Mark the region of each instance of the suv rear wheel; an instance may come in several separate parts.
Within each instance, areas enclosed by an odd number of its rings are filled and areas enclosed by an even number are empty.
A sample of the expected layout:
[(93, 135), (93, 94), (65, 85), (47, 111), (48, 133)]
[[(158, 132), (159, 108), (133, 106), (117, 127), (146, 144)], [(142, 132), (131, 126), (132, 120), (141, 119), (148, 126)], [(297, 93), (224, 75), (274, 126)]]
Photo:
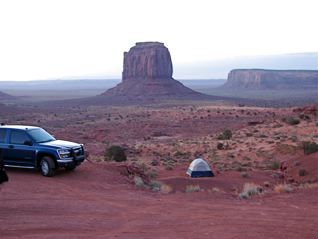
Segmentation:
[(47, 157), (43, 157), (40, 162), (40, 169), (43, 176), (50, 177), (54, 176), (55, 172), (55, 164), (52, 158), (45, 156)]

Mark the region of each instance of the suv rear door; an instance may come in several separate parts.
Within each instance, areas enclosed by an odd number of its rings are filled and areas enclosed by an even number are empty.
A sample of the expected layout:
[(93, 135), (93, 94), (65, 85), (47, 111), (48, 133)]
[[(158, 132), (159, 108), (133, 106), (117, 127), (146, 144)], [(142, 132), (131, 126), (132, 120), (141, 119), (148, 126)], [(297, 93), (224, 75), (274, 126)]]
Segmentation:
[(25, 142), (27, 141), (32, 142), (31, 138), (29, 136), (25, 131), (21, 130), (10, 129), (9, 134), (9, 144), (7, 144), (7, 148), (4, 151), (4, 156), (5, 164), (13, 166), (31, 167), (35, 167), (35, 165), (36, 151), (34, 146), (26, 145)]

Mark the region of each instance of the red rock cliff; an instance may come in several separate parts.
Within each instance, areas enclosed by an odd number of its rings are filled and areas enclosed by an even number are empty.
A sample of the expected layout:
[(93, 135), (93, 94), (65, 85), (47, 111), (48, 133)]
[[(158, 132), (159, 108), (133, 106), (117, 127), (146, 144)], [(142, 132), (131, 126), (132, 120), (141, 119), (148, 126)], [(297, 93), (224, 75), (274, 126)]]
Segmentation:
[(305, 88), (311, 89), (314, 87), (318, 88), (318, 71), (310, 70), (274, 70), (252, 69), (235, 69), (229, 73), (227, 81), (223, 87), (228, 88), (251, 89), (307, 89)]

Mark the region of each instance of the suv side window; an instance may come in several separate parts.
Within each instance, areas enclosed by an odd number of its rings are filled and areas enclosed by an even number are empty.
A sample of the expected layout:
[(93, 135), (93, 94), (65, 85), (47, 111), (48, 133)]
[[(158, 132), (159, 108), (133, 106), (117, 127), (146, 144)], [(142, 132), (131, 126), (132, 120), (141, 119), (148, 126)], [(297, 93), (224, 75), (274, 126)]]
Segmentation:
[(23, 131), (17, 131), (13, 130), (12, 132), (11, 130), (10, 140), (10, 144), (19, 144), (23, 145), (26, 140), (30, 140), (30, 139), (27, 134)]
[(7, 130), (5, 129), (0, 129), (0, 143), (6, 143), (6, 136)]

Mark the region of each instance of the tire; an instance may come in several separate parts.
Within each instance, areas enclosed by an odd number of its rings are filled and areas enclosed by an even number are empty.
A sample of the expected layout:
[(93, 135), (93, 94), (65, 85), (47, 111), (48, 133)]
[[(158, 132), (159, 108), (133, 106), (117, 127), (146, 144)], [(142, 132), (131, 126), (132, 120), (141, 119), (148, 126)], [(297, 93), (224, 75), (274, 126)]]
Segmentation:
[(71, 171), (75, 170), (76, 166), (75, 164), (73, 165), (69, 165), (65, 167), (65, 170), (70, 171)]
[(42, 175), (47, 177), (51, 177), (55, 175), (55, 165), (54, 160), (50, 157), (43, 157), (40, 162), (40, 170)]

